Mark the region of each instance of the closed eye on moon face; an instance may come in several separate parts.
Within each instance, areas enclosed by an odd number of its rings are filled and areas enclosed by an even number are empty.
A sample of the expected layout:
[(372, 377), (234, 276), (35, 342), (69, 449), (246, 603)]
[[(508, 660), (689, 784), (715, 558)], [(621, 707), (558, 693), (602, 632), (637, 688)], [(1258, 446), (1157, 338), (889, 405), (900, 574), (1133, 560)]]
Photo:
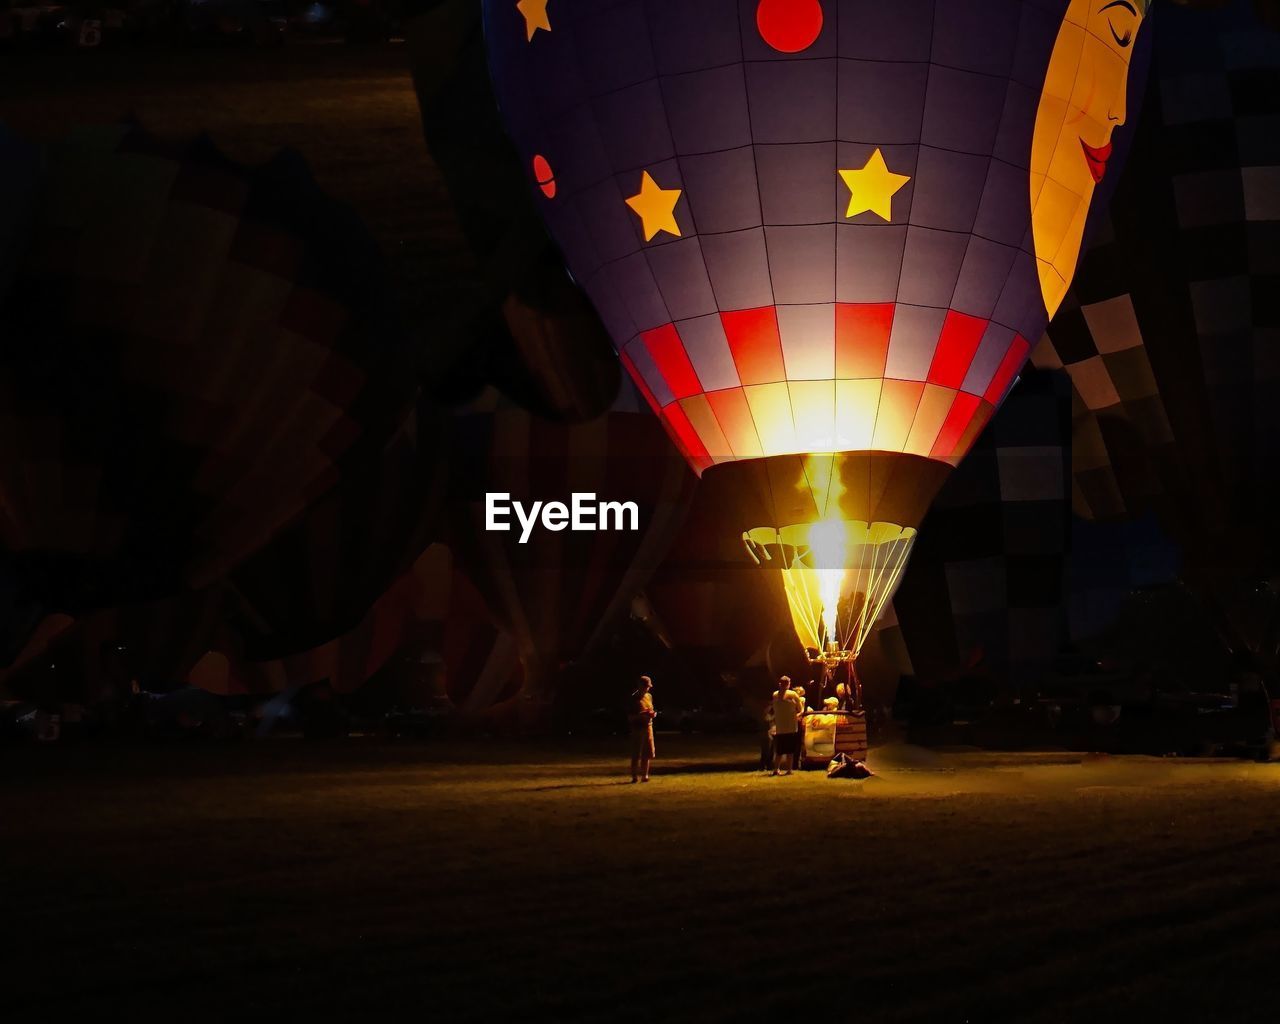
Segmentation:
[[(1132, 41), (1133, 33), (1131, 26), (1122, 35), (1117, 31), (1114, 22), (1109, 20), (1108, 26), (1116, 43), (1122, 47), (1128, 47)], [(1137, 17), (1137, 11), (1128, 0), (1112, 0), (1099, 9), (1100, 14), (1114, 7), (1122, 8), (1128, 11), (1132, 16)]]

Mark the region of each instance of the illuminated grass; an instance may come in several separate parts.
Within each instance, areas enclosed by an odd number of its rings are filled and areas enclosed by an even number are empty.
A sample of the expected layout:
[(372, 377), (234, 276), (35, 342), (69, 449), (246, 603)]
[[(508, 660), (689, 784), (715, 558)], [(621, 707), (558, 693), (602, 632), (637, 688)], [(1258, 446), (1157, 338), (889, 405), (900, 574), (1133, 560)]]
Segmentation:
[(574, 746), (559, 755), (544, 747), (314, 746), (295, 741), (206, 749), (20, 751), (6, 756), (0, 817), (6, 824), (0, 870), (5, 921), (0, 947), (18, 1009), (198, 1007), (220, 1017), (256, 1006), (291, 1012), (448, 1011), (456, 1020), (538, 1010), (566, 1017), (734, 1019), (788, 1007), (811, 985), (853, 1002), (860, 1018), (1072, 1020), (1138, 1012), (1239, 1020), (1269, 984), (1280, 895), (1273, 877), (1280, 775), (1276, 766), (1115, 761), (1081, 765), (1052, 757), (903, 758), (870, 783), (829, 781), (815, 773), (774, 780), (746, 770), (752, 739), (678, 740), (659, 736), (660, 772), (649, 786), (630, 786), (621, 772), (625, 741)]

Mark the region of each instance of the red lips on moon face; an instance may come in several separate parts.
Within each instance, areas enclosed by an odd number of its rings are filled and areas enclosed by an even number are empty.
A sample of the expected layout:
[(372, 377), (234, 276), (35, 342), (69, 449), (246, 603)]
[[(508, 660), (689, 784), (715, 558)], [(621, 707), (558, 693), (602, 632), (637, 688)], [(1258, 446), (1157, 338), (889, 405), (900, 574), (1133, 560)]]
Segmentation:
[(1081, 139), (1081, 143), (1091, 175), (1096, 183), (1100, 183), (1105, 174), (1107, 163), (1112, 153), (1112, 145), (1109, 141), (1103, 148), (1091, 147)]
[(765, 42), (777, 51), (785, 53), (797, 53), (806, 49), (816, 41), (823, 27), (823, 9), (819, 0), (760, 0), (756, 17), (758, 29)]

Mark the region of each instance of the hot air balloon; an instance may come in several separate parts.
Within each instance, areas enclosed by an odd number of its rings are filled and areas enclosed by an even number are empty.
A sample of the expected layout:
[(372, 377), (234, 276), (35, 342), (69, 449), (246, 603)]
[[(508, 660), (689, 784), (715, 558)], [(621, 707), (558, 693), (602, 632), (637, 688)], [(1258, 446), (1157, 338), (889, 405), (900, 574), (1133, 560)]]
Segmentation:
[[(1280, 155), (1273, 126), (1280, 115), (1280, 32), (1266, 26), (1266, 6), (1237, 0), (1202, 10), (1171, 6), (1155, 21), (1152, 71), (1130, 163), (1118, 184), (1107, 229), (1083, 256), (1073, 295), (1050, 329), (1045, 365), (1064, 366), (1076, 390), (1073, 498), (1078, 513), (1098, 521), (1154, 515), (1182, 551), (1181, 575), (1202, 600), (1207, 616), (1233, 652), (1253, 652), (1274, 668), (1280, 648), (1280, 549), (1274, 524), (1280, 495), (1280, 390), (1274, 361), (1280, 348), (1276, 253), (1280, 250)], [(1273, 609), (1258, 617), (1259, 600)]]
[(898, 582), (930, 502), (1005, 397), (1071, 279), (1093, 203), (1127, 114), (1131, 62), (1144, 41), (1144, 0), (644, 0), (484, 0), (485, 29), (497, 99), (545, 223), (604, 321), (625, 366), (695, 471), (725, 492), (726, 517), (758, 561), (781, 568), (797, 635), (823, 659), (849, 664)]
[[(948, 704), (955, 689), (967, 690), (966, 700), (1026, 699), (1042, 691), (1060, 659), (1073, 648), (1116, 650), (1117, 624), (1137, 593), (1169, 584), (1175, 576), (1176, 551), (1149, 518), (1128, 522), (1093, 522), (1071, 514), (1072, 432), (1070, 381), (1061, 370), (1029, 369), (971, 452), (937, 496), (896, 596), (878, 622), (863, 659), (874, 650), (881, 676), (907, 674)], [(881, 693), (892, 692), (881, 679)]]
[(170, 144), (123, 125), (85, 130), (43, 150), (31, 224), (0, 314), (0, 538), (27, 592), (47, 609), (78, 613), (111, 604), (149, 600), (214, 582), (342, 479), (345, 471), (376, 455), (415, 401), (417, 345), (401, 325), (376, 246), (353, 214), (321, 194), (299, 156), (287, 154), (251, 169), (226, 160), (205, 140)]
[[(561, 424), (533, 415), (491, 389), (455, 413), (452, 427), (449, 543), (463, 572), (476, 586), (495, 622), (515, 639), (523, 671), (522, 717), (535, 719), (547, 709), (557, 674), (599, 642), (602, 630), (627, 609), (660, 561), (686, 513), (694, 479), (632, 387), (625, 383), (610, 412), (584, 423)], [(609, 529), (578, 531), (534, 528), (526, 535), (518, 525), (506, 532), (489, 529), (486, 495), (503, 492), (529, 506), (535, 501), (562, 501), (571, 493), (595, 495), (598, 502), (635, 502), (635, 523), (611, 521)]]

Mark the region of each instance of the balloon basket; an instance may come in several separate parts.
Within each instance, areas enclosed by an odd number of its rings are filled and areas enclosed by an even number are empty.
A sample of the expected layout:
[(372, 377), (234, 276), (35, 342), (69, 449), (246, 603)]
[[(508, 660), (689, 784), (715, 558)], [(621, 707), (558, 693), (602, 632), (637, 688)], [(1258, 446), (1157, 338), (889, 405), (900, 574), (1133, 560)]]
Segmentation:
[(868, 738), (865, 712), (860, 711), (820, 711), (806, 713), (803, 717), (803, 735), (802, 758), (804, 767), (824, 767), (838, 754), (843, 753), (854, 760), (865, 760), (868, 752)]
[[(808, 657), (809, 664), (821, 670), (822, 675), (816, 696), (825, 706), (802, 715), (803, 733), (801, 752), (801, 767), (824, 767), (838, 754), (842, 753), (856, 760), (865, 760), (868, 748), (868, 732), (865, 712), (862, 708), (862, 688), (855, 666), (856, 652), (829, 641), (821, 652), (811, 648)], [(834, 692), (841, 700), (836, 706), (836, 697), (827, 697)], [(838, 684), (837, 680), (841, 675), (844, 680)]]

